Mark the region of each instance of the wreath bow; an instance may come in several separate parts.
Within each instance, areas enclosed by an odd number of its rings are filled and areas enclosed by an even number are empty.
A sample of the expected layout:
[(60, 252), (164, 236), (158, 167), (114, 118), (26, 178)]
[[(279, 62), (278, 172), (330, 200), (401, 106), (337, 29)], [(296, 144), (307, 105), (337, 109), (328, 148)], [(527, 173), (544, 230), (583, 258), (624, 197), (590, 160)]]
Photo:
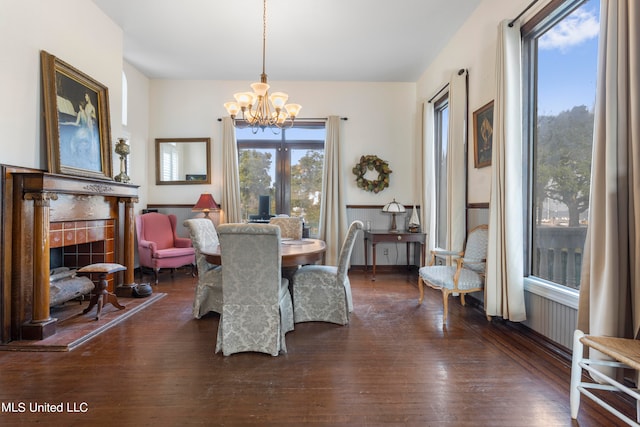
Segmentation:
[[(357, 186), (366, 191), (377, 193), (383, 190), (389, 186), (389, 174), (393, 172), (389, 167), (389, 163), (373, 155), (367, 155), (365, 156), (361, 156), (360, 161), (352, 170), (356, 177)], [(364, 179), (366, 172), (374, 170), (378, 173), (377, 179), (373, 180)]]

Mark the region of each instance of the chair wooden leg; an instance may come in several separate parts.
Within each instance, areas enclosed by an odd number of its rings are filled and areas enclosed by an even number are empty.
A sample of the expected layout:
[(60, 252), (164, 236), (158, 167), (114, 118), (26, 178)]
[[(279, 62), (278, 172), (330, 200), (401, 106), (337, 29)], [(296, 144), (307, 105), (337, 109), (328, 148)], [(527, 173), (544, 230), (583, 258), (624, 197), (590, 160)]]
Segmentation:
[(159, 268), (155, 268), (153, 269), (154, 273), (154, 277), (155, 285), (158, 285), (159, 277)]
[(443, 290), (443, 324), (446, 324), (448, 311), (448, 299), (449, 293), (445, 290)]
[(579, 364), (583, 357), (584, 347), (580, 340), (584, 335), (583, 331), (578, 330), (574, 331), (573, 345), (572, 364), (570, 386), (570, 410), (572, 419), (576, 419), (578, 415), (580, 404), (580, 392), (578, 388), (580, 386), (582, 373), (582, 369)]
[(424, 296), (424, 284), (422, 279), (420, 278), (418, 279), (419, 295), (419, 299), (418, 303), (420, 304), (423, 302)]
[(463, 293), (461, 293), (460, 296), (461, 305), (464, 306), (466, 305), (465, 298), (465, 294)]

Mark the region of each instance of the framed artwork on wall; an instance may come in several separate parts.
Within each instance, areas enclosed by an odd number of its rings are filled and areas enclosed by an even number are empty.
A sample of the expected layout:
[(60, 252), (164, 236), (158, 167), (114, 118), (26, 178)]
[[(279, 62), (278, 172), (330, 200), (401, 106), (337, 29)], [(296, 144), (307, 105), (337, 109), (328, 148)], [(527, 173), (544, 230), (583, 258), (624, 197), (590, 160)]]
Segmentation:
[(48, 159), (48, 168), (51, 173), (90, 177), (112, 180), (112, 169), (109, 113), (108, 88), (56, 57), (41, 50), (41, 59), (43, 86), (43, 97)]
[(486, 167), (491, 165), (492, 153), (493, 127), (493, 121), (494, 101), (491, 101), (473, 113), (473, 131), (475, 143), (474, 152), (475, 167), (478, 168)]

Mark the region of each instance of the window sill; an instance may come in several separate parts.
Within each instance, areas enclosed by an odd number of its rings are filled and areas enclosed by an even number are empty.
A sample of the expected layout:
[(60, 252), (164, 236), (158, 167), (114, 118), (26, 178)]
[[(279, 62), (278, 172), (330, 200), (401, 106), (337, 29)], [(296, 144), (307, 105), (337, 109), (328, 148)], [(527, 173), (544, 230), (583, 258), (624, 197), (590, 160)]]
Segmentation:
[(579, 291), (537, 279), (526, 277), (524, 280), (524, 289), (527, 291), (566, 306), (578, 310)]

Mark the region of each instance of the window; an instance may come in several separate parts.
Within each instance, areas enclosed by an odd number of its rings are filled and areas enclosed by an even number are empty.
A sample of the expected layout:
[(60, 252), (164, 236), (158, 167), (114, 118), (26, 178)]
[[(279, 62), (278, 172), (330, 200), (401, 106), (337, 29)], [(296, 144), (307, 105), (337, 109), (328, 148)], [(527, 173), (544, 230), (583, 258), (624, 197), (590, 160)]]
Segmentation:
[(270, 195), (270, 213), (304, 217), (305, 226), (310, 227), (310, 236), (318, 236), (322, 182), (322, 174), (324, 162), (324, 144), (326, 133), (324, 123), (298, 123), (292, 128), (279, 130), (276, 134), (267, 128), (254, 134), (250, 128), (236, 128), (236, 135), (238, 147), (241, 205), (242, 217), (248, 219), (253, 215), (258, 215), (260, 196)]
[(435, 135), (434, 145), (435, 155), (436, 195), (436, 236), (435, 243), (438, 248), (447, 248), (447, 205), (447, 152), (448, 138), (449, 116), (449, 100), (448, 93), (434, 103), (434, 113)]
[(593, 131), (599, 21), (599, 0), (566, 0), (542, 17), (535, 17), (530, 24), (523, 26), (523, 40), (525, 96), (525, 124), (526, 162), (528, 166), (526, 207), (528, 229), (525, 252), (527, 262), (526, 274), (544, 281), (578, 289), (583, 249), (587, 228)]

